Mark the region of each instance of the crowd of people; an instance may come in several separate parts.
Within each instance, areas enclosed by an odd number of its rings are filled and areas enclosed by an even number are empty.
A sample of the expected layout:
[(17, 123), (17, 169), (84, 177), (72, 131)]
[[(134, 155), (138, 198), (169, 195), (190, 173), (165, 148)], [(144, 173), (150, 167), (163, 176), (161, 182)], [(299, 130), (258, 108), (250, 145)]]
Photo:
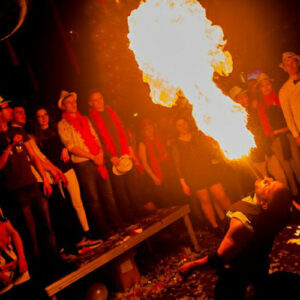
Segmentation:
[[(4, 223), (7, 229), (0, 230), (0, 283), (4, 285), (13, 281), (15, 277), (8, 277), (4, 271), (11, 260), (5, 254), (12, 240), (6, 234), (12, 235), (15, 245), (16, 258), (13, 267), (23, 274), (28, 271), (37, 277), (47, 269), (56, 272), (59, 265), (70, 256), (79, 255), (99, 246), (113, 234), (159, 208), (190, 202), (197, 219), (206, 222), (208, 229), (218, 236), (223, 236), (226, 225), (226, 215), (234, 201), (224, 179), (228, 177), (237, 178), (231, 175), (237, 172), (224, 157), (218, 143), (195, 127), (191, 116), (175, 115), (167, 125), (167, 130), (151, 119), (142, 119), (138, 132), (133, 132), (124, 124), (115, 110), (105, 104), (104, 98), (100, 90), (94, 89), (89, 92), (88, 104), (90, 109), (87, 117), (78, 111), (76, 92), (62, 91), (57, 104), (62, 117), (56, 124), (51, 111), (46, 106), (36, 109), (30, 132), (24, 131), (27, 123), (25, 106), (0, 98), (0, 157), (2, 208), (11, 223), (0, 212), (0, 225)], [(296, 208), (299, 195), (300, 173), (300, 115), (300, 108), (297, 104), (300, 96), (300, 57), (292, 52), (285, 52), (280, 66), (290, 75), (277, 96), (273, 89), (273, 79), (263, 72), (248, 77), (248, 89), (236, 86), (229, 91), (230, 97), (245, 108), (248, 114), (248, 128), (254, 135), (257, 147), (250, 153), (251, 166), (260, 177), (271, 177), (285, 185), (291, 192)], [(239, 190), (239, 197), (247, 195), (242, 182), (232, 179), (231, 188)]]

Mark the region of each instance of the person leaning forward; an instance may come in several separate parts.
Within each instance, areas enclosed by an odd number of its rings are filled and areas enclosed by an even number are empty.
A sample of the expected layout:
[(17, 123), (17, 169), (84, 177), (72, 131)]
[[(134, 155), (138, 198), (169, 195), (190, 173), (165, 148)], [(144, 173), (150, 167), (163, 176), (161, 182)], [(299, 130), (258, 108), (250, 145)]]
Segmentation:
[(288, 222), (291, 204), (291, 197), (289, 192), (283, 184), (270, 178), (257, 180), (255, 184), (255, 194), (233, 204), (227, 215), (230, 219), (229, 229), (220, 244), (216, 252), (197, 260), (186, 263), (181, 266), (180, 271), (185, 274), (195, 267), (202, 267), (207, 265), (218, 270), (219, 278), (215, 288), (215, 299), (244, 299), (247, 287), (250, 283), (253, 285), (257, 294), (261, 293), (268, 277), (269, 263), (269, 255), (272, 249), (274, 239), (279, 232), (283, 229)]

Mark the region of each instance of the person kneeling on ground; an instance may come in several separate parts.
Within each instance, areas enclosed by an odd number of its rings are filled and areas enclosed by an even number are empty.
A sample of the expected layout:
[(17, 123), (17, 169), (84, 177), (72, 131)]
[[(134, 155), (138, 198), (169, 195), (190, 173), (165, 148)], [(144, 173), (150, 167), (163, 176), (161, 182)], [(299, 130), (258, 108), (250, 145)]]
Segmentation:
[(255, 194), (233, 204), (227, 215), (231, 219), (229, 228), (219, 247), (216, 252), (197, 260), (186, 263), (180, 267), (180, 271), (184, 274), (194, 268), (208, 265), (218, 270), (219, 278), (215, 288), (215, 299), (243, 299), (248, 285), (252, 284), (257, 294), (261, 292), (268, 276), (269, 264), (269, 255), (272, 249), (274, 239), (279, 232), (283, 229), (289, 220), (291, 203), (291, 197), (289, 192), (285, 185), (270, 178), (266, 178), (255, 181)]

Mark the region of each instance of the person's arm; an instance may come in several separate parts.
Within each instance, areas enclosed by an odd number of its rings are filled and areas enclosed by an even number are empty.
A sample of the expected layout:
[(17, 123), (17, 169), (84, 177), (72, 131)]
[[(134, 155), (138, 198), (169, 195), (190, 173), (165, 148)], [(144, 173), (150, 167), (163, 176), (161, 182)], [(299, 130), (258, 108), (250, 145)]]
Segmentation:
[(191, 194), (190, 188), (187, 184), (183, 175), (183, 173), (181, 169), (180, 156), (177, 146), (173, 144), (171, 147), (171, 153), (172, 159), (174, 163), (179, 179), (180, 183), (182, 187), (183, 192), (188, 196), (192, 195)]
[(142, 142), (140, 142), (139, 147), (139, 156), (141, 160), (141, 162), (145, 170), (152, 179), (156, 185), (160, 185), (161, 183), (161, 182), (154, 173), (149, 164), (148, 164), (146, 148), (144, 143)]
[(8, 160), (8, 158), (13, 147), (13, 146), (11, 143), (3, 152), (0, 156), (0, 170), (2, 170), (5, 166)]
[[(71, 127), (62, 120), (58, 124), (58, 133), (60, 137), (62, 142), (68, 150), (71, 153), (75, 155), (80, 157), (85, 158), (92, 160), (95, 164), (101, 162), (101, 155), (97, 156), (90, 153), (91, 152), (86, 151), (75, 145), (73, 138), (72, 139)], [(99, 144), (99, 140), (97, 143)]]
[(291, 132), (296, 141), (298, 146), (300, 146), (300, 141), (299, 132), (294, 119), (294, 116), (291, 109), (290, 102), (286, 95), (284, 90), (280, 90), (279, 95), (280, 102), (283, 113), (289, 129)]
[(6, 227), (8, 231), (12, 238), (13, 243), (17, 253), (18, 261), (17, 260), (19, 271), (21, 274), (27, 271), (28, 269), (27, 261), (26, 260), (22, 240), (19, 234), (15, 229), (9, 221), (6, 222)]
[(61, 170), (57, 167), (43, 154), (38, 146), (35, 141), (34, 137), (30, 136), (30, 138), (29, 142), (32, 148), (37, 155), (41, 162), (41, 163), (45, 170), (49, 172), (52, 176), (55, 182), (56, 183), (58, 183), (61, 179), (65, 186), (67, 186), (67, 179)]
[(247, 244), (253, 233), (248, 229), (246, 227), (241, 221), (235, 218), (231, 218), (230, 226), (226, 234), (215, 253), (211, 255), (202, 258), (185, 264), (179, 270), (184, 273), (189, 271), (192, 268), (204, 266), (209, 265), (213, 267), (217, 267), (227, 263), (239, 253)]
[(40, 174), (43, 180), (43, 190), (46, 197), (50, 196), (52, 192), (52, 188), (50, 184), (49, 183), (45, 170), (40, 160), (35, 152), (32, 148), (29, 141), (28, 141), (24, 143), (24, 144), (31, 159), (37, 170)]
[(17, 134), (13, 137), (13, 141), (11, 145), (10, 143), (0, 156), (0, 170), (2, 170), (5, 166), (8, 160), (9, 155), (13, 148), (17, 143), (22, 143), (23, 141), (23, 136), (19, 134)]

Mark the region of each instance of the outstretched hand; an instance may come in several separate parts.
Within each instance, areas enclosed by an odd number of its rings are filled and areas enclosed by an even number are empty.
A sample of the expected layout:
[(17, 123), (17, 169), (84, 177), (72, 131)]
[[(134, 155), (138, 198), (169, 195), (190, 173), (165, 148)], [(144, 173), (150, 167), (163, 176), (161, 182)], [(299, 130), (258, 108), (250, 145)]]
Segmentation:
[(191, 271), (191, 270), (194, 266), (194, 263), (192, 262), (188, 262), (184, 264), (179, 268), (181, 269), (179, 269), (182, 274), (186, 274)]

